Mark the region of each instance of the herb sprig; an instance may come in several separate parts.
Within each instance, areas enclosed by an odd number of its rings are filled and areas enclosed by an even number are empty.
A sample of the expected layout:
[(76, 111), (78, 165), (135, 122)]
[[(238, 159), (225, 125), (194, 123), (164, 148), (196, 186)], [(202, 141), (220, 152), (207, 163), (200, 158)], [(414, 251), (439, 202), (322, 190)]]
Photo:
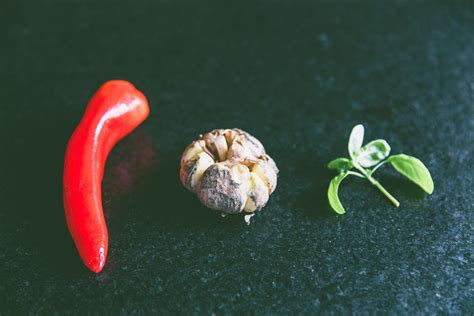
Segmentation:
[(329, 203), (333, 210), (339, 214), (344, 214), (345, 210), (339, 198), (338, 193), (340, 183), (349, 175), (355, 176), (366, 179), (377, 188), (397, 207), (400, 205), (397, 199), (386, 190), (372, 175), (383, 165), (389, 163), (400, 173), (416, 184), (430, 195), (434, 190), (434, 185), (430, 173), (423, 163), (417, 158), (403, 154), (389, 156), (391, 149), (390, 145), (383, 139), (374, 140), (363, 146), (364, 132), (364, 126), (359, 124), (354, 127), (350, 135), (348, 144), (349, 158), (338, 158), (333, 160), (328, 163), (328, 168), (340, 172), (337, 176), (332, 179), (327, 192)]

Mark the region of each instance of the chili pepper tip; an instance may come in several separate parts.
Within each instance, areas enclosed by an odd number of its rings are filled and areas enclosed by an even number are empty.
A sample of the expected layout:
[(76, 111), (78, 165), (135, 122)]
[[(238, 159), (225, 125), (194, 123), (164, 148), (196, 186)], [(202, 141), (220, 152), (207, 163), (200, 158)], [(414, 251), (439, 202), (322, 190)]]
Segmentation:
[(99, 252), (98, 256), (91, 258), (91, 260), (87, 263), (86, 264), (89, 269), (94, 272), (97, 273), (101, 272), (104, 267), (105, 263), (106, 260), (104, 247), (99, 248)]

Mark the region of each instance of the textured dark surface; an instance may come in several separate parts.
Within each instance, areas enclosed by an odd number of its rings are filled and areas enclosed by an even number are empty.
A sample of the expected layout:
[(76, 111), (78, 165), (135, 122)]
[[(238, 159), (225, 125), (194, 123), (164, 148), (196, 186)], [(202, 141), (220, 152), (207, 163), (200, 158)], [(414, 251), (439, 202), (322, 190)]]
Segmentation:
[[(0, 101), (1, 166), (0, 171), (0, 313), (138, 313), (147, 312), (212, 313), (365, 312), (473, 314), (472, 262), (474, 51), (474, 13), (472, 2), (451, 4), (429, 1), (302, 3), (262, 2), (227, 5), (207, 2), (198, 5), (144, 0), (114, 1), (2, 1), (0, 5)], [(104, 181), (104, 201), (110, 237), (110, 250), (106, 268), (99, 276), (88, 271), (79, 258), (67, 230), (63, 213), (61, 180), (64, 152), (69, 137), (79, 120), (90, 97), (102, 82), (116, 78), (128, 79), (147, 95), (153, 112), (144, 125), (118, 145), (110, 155)], [(247, 227), (240, 216), (223, 218), (200, 206), (195, 196), (180, 186), (177, 174), (180, 153), (197, 134), (221, 127), (240, 127), (259, 137), (281, 169), (279, 184), (267, 207)], [(348, 213), (340, 217), (328, 209), (325, 190), (333, 174), (324, 167), (329, 159), (346, 155), (346, 143), (351, 127), (362, 122), (367, 128), (367, 139), (386, 138), (396, 153), (403, 152), (418, 157), (429, 167), (435, 182), (435, 193), (430, 197), (386, 167), (378, 173), (379, 179), (402, 203), (397, 210), (364, 180), (353, 178), (342, 183), (341, 196)]]

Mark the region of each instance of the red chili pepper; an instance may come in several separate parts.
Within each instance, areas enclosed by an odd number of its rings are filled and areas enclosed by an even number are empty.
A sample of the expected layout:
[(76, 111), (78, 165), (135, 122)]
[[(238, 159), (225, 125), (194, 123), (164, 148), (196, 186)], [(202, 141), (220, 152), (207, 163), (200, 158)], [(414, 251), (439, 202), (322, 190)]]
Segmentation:
[(149, 113), (149, 107), (145, 96), (127, 81), (115, 80), (104, 83), (91, 99), (83, 117), (70, 139), (66, 152), (63, 180), (64, 198), (64, 204), (67, 224), (82, 260), (91, 271), (98, 273), (103, 269), (106, 260), (108, 248), (108, 235), (102, 207), (102, 198), (101, 185), (106, 160), (110, 151), (117, 142), (132, 131), (146, 119)]

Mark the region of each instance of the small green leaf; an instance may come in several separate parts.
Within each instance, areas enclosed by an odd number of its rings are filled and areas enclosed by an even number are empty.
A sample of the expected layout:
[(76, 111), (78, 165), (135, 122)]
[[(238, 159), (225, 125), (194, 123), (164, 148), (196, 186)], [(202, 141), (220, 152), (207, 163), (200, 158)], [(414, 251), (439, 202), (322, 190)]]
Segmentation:
[(434, 190), (434, 184), (429, 171), (422, 162), (418, 159), (414, 157), (403, 154), (391, 156), (388, 160), (397, 171), (408, 178), (420, 187), (430, 195)]
[(352, 159), (355, 155), (360, 149), (363, 143), (364, 133), (364, 129), (363, 125), (359, 124), (360, 125), (357, 125), (353, 128), (349, 138), (348, 147), (349, 154)]
[(371, 142), (362, 147), (357, 155), (357, 161), (361, 166), (365, 168), (369, 168), (374, 166), (389, 156), (391, 149), (389, 145), (386, 141), (382, 139), (371, 141)]
[(347, 173), (341, 173), (332, 179), (329, 186), (327, 194), (329, 202), (330, 205), (335, 212), (339, 214), (344, 214), (345, 212), (344, 208), (341, 203), (338, 196), (338, 192), (339, 186), (342, 181), (347, 175)]
[(327, 166), (328, 166), (329, 169), (334, 170), (343, 171), (352, 169), (353, 167), (352, 161), (346, 158), (338, 158), (329, 162)]

